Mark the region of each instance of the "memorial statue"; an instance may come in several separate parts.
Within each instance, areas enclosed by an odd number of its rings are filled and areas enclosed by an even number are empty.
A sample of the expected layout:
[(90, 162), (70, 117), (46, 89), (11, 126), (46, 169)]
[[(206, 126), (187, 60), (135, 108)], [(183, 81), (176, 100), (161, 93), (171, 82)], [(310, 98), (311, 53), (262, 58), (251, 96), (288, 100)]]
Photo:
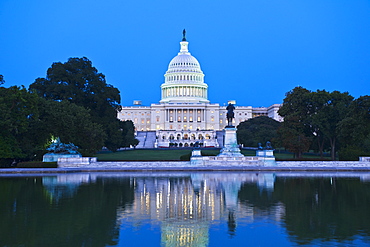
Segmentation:
[(273, 150), (272, 146), (270, 141), (267, 141), (266, 144), (266, 150)]
[(182, 41), (186, 41), (186, 30), (184, 28), (183, 33), (183, 37)]
[(58, 154), (79, 154), (78, 149), (78, 147), (71, 143), (67, 144), (65, 144), (61, 142), (59, 137), (58, 137), (55, 142), (52, 143), (46, 150), (47, 150), (51, 153)]
[(235, 110), (234, 104), (233, 106), (230, 102), (226, 108), (227, 112), (227, 117), (228, 125), (226, 126), (231, 127), (232, 127), (232, 121), (234, 117), (234, 108)]

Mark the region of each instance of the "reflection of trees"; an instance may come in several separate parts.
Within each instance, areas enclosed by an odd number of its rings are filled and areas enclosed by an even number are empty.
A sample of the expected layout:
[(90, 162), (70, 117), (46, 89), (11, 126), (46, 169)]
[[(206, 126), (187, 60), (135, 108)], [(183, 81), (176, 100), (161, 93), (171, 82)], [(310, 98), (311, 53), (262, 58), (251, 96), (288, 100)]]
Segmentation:
[(261, 217), (278, 222), (282, 222), (292, 240), (300, 244), (307, 244), (313, 241), (346, 241), (361, 235), (370, 242), (370, 216), (368, 212), (370, 204), (370, 183), (364, 183), (356, 178), (322, 178), (276, 177), (272, 174), (256, 173), (197, 173), (189, 175), (170, 176), (162, 175), (125, 177), (120, 175), (114, 177), (98, 175), (70, 176), (30, 177), (0, 178), (0, 246), (20, 246), (25, 243), (29, 246), (103, 246), (118, 244), (118, 224), (121, 220), (141, 224), (153, 224), (160, 223), (162, 244), (168, 246), (207, 246), (209, 236), (208, 230), (211, 224), (226, 224), (230, 238), (237, 234), (238, 228), (245, 223), (251, 223)]
[(288, 233), (292, 236), (293, 240), (301, 244), (306, 244), (318, 239), (325, 241), (336, 239), (339, 241), (350, 240), (356, 235), (362, 235), (368, 238), (370, 235), (370, 216), (369, 212), (370, 202), (370, 184), (364, 184), (359, 179), (337, 178), (312, 178), (308, 179), (296, 178), (280, 178), (276, 180), (275, 187), (274, 196), (283, 202), (286, 208), (285, 224)]
[(56, 201), (51, 197), (49, 192), (45, 191), (41, 177), (29, 178), (20, 177), (16, 178), (0, 179), (0, 246), (21, 246), (25, 244), (28, 246), (105, 246), (109, 244), (115, 244), (118, 237), (118, 231), (116, 228), (116, 210), (119, 205), (124, 205), (132, 202), (133, 195), (128, 178), (114, 179), (98, 179), (93, 183), (82, 184), (71, 197), (61, 197)]

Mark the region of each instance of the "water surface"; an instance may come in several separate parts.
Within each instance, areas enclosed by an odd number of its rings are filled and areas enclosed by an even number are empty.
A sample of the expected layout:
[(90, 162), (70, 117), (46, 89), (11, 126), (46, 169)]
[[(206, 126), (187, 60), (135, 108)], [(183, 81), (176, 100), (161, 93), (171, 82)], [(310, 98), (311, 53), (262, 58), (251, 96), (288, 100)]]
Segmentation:
[(7, 176), (0, 176), (0, 246), (370, 246), (370, 173), (239, 173), (226, 172), (182, 173), (158, 173), (90, 173)]

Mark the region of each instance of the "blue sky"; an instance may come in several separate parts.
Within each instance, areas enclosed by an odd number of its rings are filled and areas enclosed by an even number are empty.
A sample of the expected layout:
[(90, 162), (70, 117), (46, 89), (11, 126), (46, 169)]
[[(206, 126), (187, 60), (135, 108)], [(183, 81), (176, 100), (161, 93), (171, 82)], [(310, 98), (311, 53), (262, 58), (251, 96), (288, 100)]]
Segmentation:
[(37, 78), (46, 76), (46, 72), (53, 62), (66, 62), (68, 58), (86, 56), (101, 73), (105, 74), (107, 82), (120, 90), (123, 105), (131, 105), (133, 100), (142, 100), (144, 105), (160, 101), (160, 86), (164, 81), (164, 74), (171, 59), (178, 53), (183, 29), (186, 28), (190, 51), (199, 61), (209, 88), (209, 101), (222, 104), (233, 98), (240, 105), (259, 107), (282, 102), (286, 92), (299, 85), (314, 91), (319, 89), (347, 91), (356, 98), (362, 95), (369, 95), (370, 87), (370, 0), (230, 0), (226, 1), (212, 0), (77, 0), (0, 0), (0, 72), (7, 83), (3, 86), (22, 85), (27, 86)]

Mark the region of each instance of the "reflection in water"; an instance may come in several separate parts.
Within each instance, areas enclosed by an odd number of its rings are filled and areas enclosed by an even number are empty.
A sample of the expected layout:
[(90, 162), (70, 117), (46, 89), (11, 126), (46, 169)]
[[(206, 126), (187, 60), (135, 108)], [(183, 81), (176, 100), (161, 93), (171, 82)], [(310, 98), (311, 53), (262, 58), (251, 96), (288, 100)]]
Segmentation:
[[(253, 240), (258, 241), (258, 237), (248, 238), (246, 232), (257, 229), (261, 237), (269, 234), (267, 224), (272, 224), (281, 229), (274, 240), (283, 239), (285, 245), (301, 244), (306, 245), (324, 243), (328, 245), (339, 243), (343, 245), (369, 245), (370, 217), (368, 211), (370, 204), (370, 177), (368, 173), (284, 173), (235, 173), (210, 172), (206, 173), (130, 173), (115, 174), (105, 173), (77, 174), (60, 174), (52, 176), (0, 176), (0, 246), (137, 246), (137, 242), (130, 242), (130, 234), (124, 234), (130, 228), (138, 227), (137, 232), (146, 237), (150, 235), (149, 231), (139, 226), (149, 226), (160, 229), (160, 242), (145, 242), (146, 246), (196, 246), (244, 244)], [(224, 244), (212, 241), (216, 234), (219, 240), (225, 235)]]
[[(215, 222), (226, 221), (228, 226), (230, 236), (235, 235), (237, 223), (237, 219), (246, 219), (251, 222), (256, 213), (252, 205), (241, 205), (238, 201), (238, 194), (243, 183), (254, 183), (258, 185), (261, 190), (265, 189), (269, 191), (273, 190), (275, 176), (272, 174), (237, 174), (215, 173), (196, 173), (189, 176), (167, 177), (138, 177), (134, 178), (133, 182), (135, 189), (133, 206), (130, 210), (126, 210), (119, 215), (121, 219), (132, 221), (135, 224), (140, 224), (141, 221), (149, 219), (152, 221), (157, 221), (161, 223), (162, 239), (162, 245), (167, 246), (207, 246), (209, 241), (209, 225)], [(279, 220), (284, 210), (281, 204), (279, 210), (273, 210), (279, 213)]]

